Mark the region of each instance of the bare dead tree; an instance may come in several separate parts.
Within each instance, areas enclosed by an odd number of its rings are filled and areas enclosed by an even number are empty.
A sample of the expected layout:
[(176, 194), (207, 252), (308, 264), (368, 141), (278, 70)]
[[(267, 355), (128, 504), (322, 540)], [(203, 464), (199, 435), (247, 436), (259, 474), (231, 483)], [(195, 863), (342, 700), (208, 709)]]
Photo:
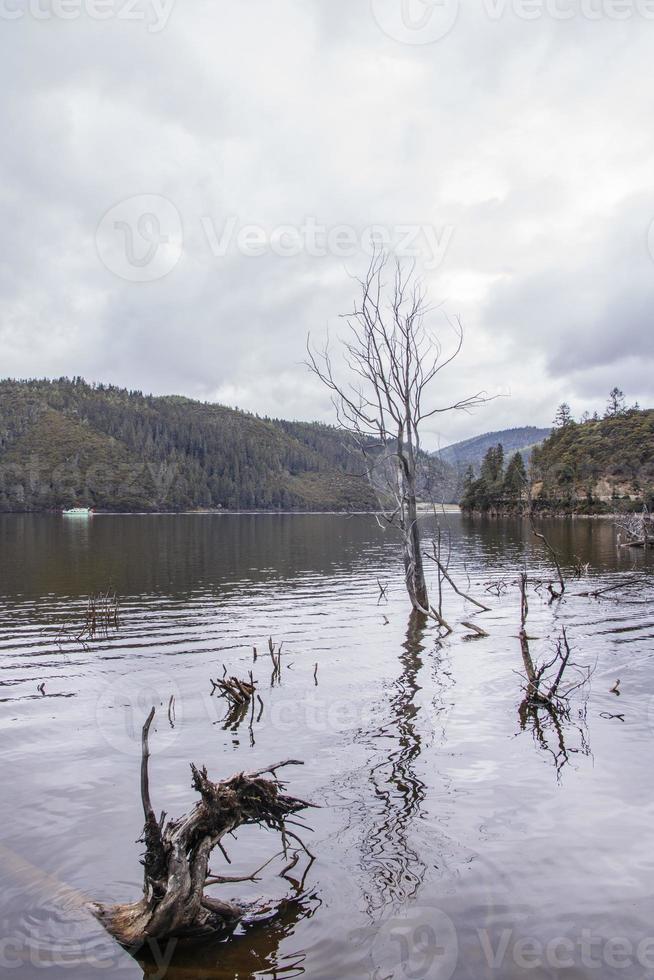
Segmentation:
[(364, 461), (368, 478), (377, 496), (384, 521), (401, 532), (406, 586), (414, 610), (431, 614), (423, 564), (418, 521), (418, 487), (421, 452), (420, 431), (427, 420), (439, 414), (460, 410), (469, 410), (488, 399), (484, 391), (437, 408), (427, 399), (441, 372), (457, 357), (463, 345), (463, 329), (459, 318), (445, 320), (453, 336), (453, 348), (446, 353), (438, 337), (426, 323), (427, 315), (433, 312), (413, 265), (406, 272), (397, 261), (394, 266), (391, 285), (385, 281), (390, 275), (388, 253), (376, 251), (360, 284), (360, 296), (346, 320), (350, 332), (341, 341), (344, 375), (335, 366), (328, 342), (318, 351), (307, 342), (308, 366), (331, 393), (339, 424), (349, 430)]

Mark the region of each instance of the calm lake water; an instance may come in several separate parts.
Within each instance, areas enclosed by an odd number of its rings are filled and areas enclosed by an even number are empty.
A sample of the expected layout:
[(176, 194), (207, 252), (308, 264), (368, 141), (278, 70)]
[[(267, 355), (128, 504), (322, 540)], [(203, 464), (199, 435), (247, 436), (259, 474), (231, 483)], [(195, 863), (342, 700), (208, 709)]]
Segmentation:
[[(574, 694), (568, 718), (520, 727), (519, 595), (513, 583), (522, 567), (544, 577), (550, 569), (542, 548), (520, 522), (480, 522), (449, 514), (441, 519), (452, 546), (451, 567), (459, 583), (493, 608), (484, 614), (447, 592), (443, 611), (457, 631), (441, 644), (435, 629), (410, 624), (396, 539), (367, 516), (204, 516), (69, 518), (42, 516), (0, 516), (0, 709), (2, 777), (0, 808), (0, 968), (19, 978), (246, 978), (255, 976), (329, 978), (437, 978), (654, 977), (654, 793), (652, 781), (654, 722), (654, 556), (616, 550), (613, 528), (602, 521), (551, 522), (546, 530), (571, 575), (576, 558), (589, 568), (569, 583), (567, 599), (547, 605), (547, 593), (531, 595), (529, 625), (533, 653), (547, 659), (562, 626), (566, 626), (577, 664), (594, 667), (591, 683)], [(151, 736), (153, 805), (177, 816), (193, 805), (189, 763), (205, 764), (216, 779), (293, 756), (306, 764), (286, 771), (289, 792), (322, 805), (308, 816), (314, 833), (304, 835), (316, 859), (306, 874), (303, 896), (273, 922), (249, 928), (193, 962), (160, 951), (165, 964), (139, 964), (111, 941), (83, 908), (86, 900), (128, 901), (141, 894), (140, 728), (152, 704), (158, 708)], [(230, 673), (258, 678), (265, 709), (252, 728), (225, 723), (225, 702), (211, 696), (211, 677), (221, 677), (224, 664)], [(249, 873), (281, 849), (274, 834), (250, 827), (228, 845), (231, 868), (217, 851), (211, 864), (215, 873)], [(90, 593), (115, 589), (120, 605), (119, 628), (85, 646), (75, 640)], [(214, 887), (215, 896), (252, 898), (294, 895), (294, 883), (278, 876), (285, 862), (278, 857), (255, 883)], [(266, 652), (268, 636), (284, 643), (281, 683), (271, 687), (271, 664)], [(466, 641), (462, 618), (484, 625), (490, 637)], [(595, 599), (577, 594), (618, 584), (624, 587)], [(303, 857), (291, 874), (297, 885), (308, 863)], [(644, 573), (647, 581), (628, 587), (634, 573)], [(175, 695), (174, 726), (166, 712)], [(620, 696), (609, 691), (620, 678)]]

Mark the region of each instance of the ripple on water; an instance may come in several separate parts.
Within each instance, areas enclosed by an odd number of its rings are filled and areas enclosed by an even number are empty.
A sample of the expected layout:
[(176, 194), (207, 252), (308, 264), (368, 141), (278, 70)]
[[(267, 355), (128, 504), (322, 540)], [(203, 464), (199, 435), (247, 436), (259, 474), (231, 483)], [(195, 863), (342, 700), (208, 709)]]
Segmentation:
[[(594, 666), (594, 678), (561, 730), (521, 728), (516, 571), (525, 560), (542, 576), (548, 568), (520, 525), (486, 526), (451, 517), (453, 573), (493, 608), (484, 615), (446, 595), (448, 619), (482, 622), (491, 636), (465, 644), (459, 633), (441, 645), (435, 631), (409, 625), (397, 546), (368, 518), (317, 517), (279, 520), (209, 519), (200, 524), (189, 519), (107, 518), (94, 523), (86, 540), (71, 542), (61, 521), (46, 539), (13, 536), (11, 519), (0, 518), (12, 580), (0, 570), (0, 722), (6, 791), (0, 801), (0, 914), (25, 978), (50, 977), (135, 977), (156, 975), (152, 966), (139, 966), (113, 945), (82, 908), (86, 899), (126, 900), (139, 894), (139, 742), (141, 721), (153, 703), (157, 706), (151, 773), (155, 805), (177, 814), (192, 805), (188, 762), (206, 763), (217, 777), (297, 754), (307, 765), (288, 774), (293, 790), (324, 805), (313, 813), (311, 896), (272, 923), (194, 961), (182, 958), (168, 968), (167, 977), (308, 976), (367, 978), (393, 961), (393, 929), (441, 925), (447, 954), (423, 975), (444, 977), (455, 939), (454, 977), (522, 977), (515, 942), (571, 936), (577, 943), (583, 928), (637, 942), (651, 933), (652, 805), (648, 779), (653, 727), (652, 607), (641, 588), (587, 600), (571, 593), (609, 588), (627, 577), (602, 527), (562, 532), (560, 542), (592, 565), (588, 579), (571, 584), (565, 601), (553, 604), (535, 594), (529, 604), (533, 654), (544, 658), (564, 625), (577, 662)], [(224, 705), (211, 696), (210, 678), (220, 675), (223, 664), (231, 671), (254, 672), (265, 706), (251, 738), (247, 726), (225, 725)], [(90, 592), (109, 588), (119, 595), (119, 627), (85, 645), (75, 640)], [(245, 835), (229, 846), (236, 868), (250, 870), (276, 852), (271, 835)], [(281, 684), (272, 685), (266, 638), (284, 641)], [(500, 967), (487, 963), (508, 929), (511, 938)], [(576, 953), (566, 977), (595, 977)], [(272, 872), (255, 888), (276, 895), (282, 885)], [(602, 963), (602, 976), (636, 976), (638, 963), (622, 973)], [(489, 581), (506, 583), (499, 596), (484, 591)], [(547, 962), (529, 976), (558, 975)], [(166, 713), (171, 695), (176, 698), (173, 722)], [(620, 675), (621, 697), (608, 690)], [(377, 579), (388, 587), (381, 599)]]

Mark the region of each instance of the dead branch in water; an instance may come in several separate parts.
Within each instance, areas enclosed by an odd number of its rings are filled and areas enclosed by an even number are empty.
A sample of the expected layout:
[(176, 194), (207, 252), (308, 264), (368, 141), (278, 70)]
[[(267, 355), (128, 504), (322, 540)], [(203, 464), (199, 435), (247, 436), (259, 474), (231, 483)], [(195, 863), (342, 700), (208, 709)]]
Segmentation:
[[(571, 649), (565, 627), (556, 642), (554, 656), (541, 665), (533, 660), (527, 626), (529, 611), (528, 593), (529, 579), (527, 573), (522, 572), (519, 581), (521, 600), (521, 623), (519, 635), (524, 672), (526, 680), (525, 696), (519, 708), (520, 727), (523, 731), (530, 727), (537, 745), (552, 756), (558, 776), (570, 760), (570, 753), (580, 751), (587, 755), (590, 751), (585, 724), (585, 710), (579, 712), (579, 722), (572, 722), (570, 698), (573, 692), (588, 682), (592, 672), (590, 667), (578, 665), (571, 660)], [(574, 730), (581, 748), (569, 748), (566, 744), (567, 733)], [(565, 687), (565, 680), (571, 670), (576, 670), (576, 680)]]
[(489, 636), (488, 632), (474, 623), (467, 621), (462, 621), (462, 625), (471, 631), (471, 632), (464, 637), (465, 640), (469, 640), (485, 638)]
[(212, 696), (217, 690), (219, 693), (218, 697), (224, 698), (228, 701), (231, 707), (240, 707), (249, 704), (255, 693), (257, 683), (252, 680), (252, 675), (250, 672), (250, 681), (243, 681), (234, 676), (228, 678), (224, 678), (216, 681), (212, 680)]
[(626, 589), (635, 586), (641, 586), (645, 587), (649, 584), (650, 580), (647, 575), (637, 575), (622, 580), (609, 586), (592, 591), (576, 593), (577, 596), (581, 597), (600, 598), (616, 591)]
[[(561, 627), (561, 635), (556, 642), (554, 656), (547, 662), (537, 665), (532, 658), (526, 626), (529, 609), (527, 592), (528, 586), (528, 577), (526, 573), (522, 573), (519, 580), (521, 596), (521, 626), (519, 635), (524, 671), (527, 680), (526, 701), (533, 706), (547, 706), (556, 708), (569, 698), (570, 694), (589, 679), (591, 671), (589, 667), (581, 667), (571, 661), (571, 649), (565, 627)], [(570, 667), (576, 668), (581, 675), (579, 680), (563, 691), (562, 686), (565, 672)]]
[[(439, 573), (439, 581), (445, 580), (450, 586), (456, 594), (468, 601), (482, 611), (490, 611), (490, 607), (486, 606), (468, 594), (462, 591), (456, 584), (449, 573), (448, 566), (442, 562), (437, 548), (435, 543), (433, 554), (425, 553), (425, 556), (437, 565)], [(441, 588), (439, 583), (439, 599), (442, 595)]]
[(118, 600), (115, 592), (109, 591), (91, 594), (88, 598), (82, 624), (69, 628), (62, 626), (57, 636), (57, 641), (60, 646), (64, 642), (81, 643), (86, 650), (89, 643), (98, 639), (109, 639), (111, 632), (119, 629), (119, 611)]
[(566, 590), (566, 585), (557, 553), (549, 542), (544, 533), (537, 531), (535, 525), (532, 511), (530, 509), (529, 514), (529, 519), (532, 531), (535, 537), (542, 541), (546, 549), (555, 565), (560, 588), (560, 592), (557, 593), (551, 582), (548, 585), (548, 589), (552, 597), (552, 601), (558, 599), (562, 598)]
[(271, 637), (269, 637), (268, 643), (269, 651), (273, 666), (273, 671), (271, 681), (271, 686), (275, 686), (275, 682), (281, 683), (281, 658), (283, 643), (280, 643), (278, 647), (276, 646)]
[[(633, 514), (625, 517), (615, 522), (615, 526), (618, 531), (617, 538), (618, 547), (625, 548), (640, 548), (647, 549), (654, 546), (654, 519), (645, 505), (640, 515)], [(623, 541), (623, 532), (626, 537)]]
[[(449, 572), (449, 566), (451, 558), (451, 540), (448, 539), (447, 559), (443, 561), (442, 534), (440, 525), (438, 525), (437, 534), (433, 542), (432, 553), (426, 552), (424, 556), (436, 564), (438, 572), (437, 588), (438, 592), (438, 607), (430, 606), (429, 613), (446, 635), (453, 634), (453, 628), (444, 617), (443, 610), (443, 583), (447, 582), (457, 595), (470, 602), (482, 611), (489, 611), (489, 608), (463, 591), (457, 586)], [(487, 635), (485, 631), (464, 623), (467, 627), (472, 629), (476, 637)]]
[[(209, 859), (216, 846), (222, 849), (221, 840), (242, 826), (257, 824), (294, 838), (304, 848), (303, 842), (286, 828), (287, 817), (313, 805), (300, 799), (285, 795), (276, 774), (281, 767), (300, 764), (297, 760), (288, 760), (274, 765), (263, 771), (240, 773), (217, 783), (210, 781), (206, 769), (191, 765), (193, 787), (202, 797), (190, 813), (165, 823), (165, 814), (157, 821), (151, 801), (148, 770), (150, 728), (156, 712), (153, 707), (142, 729), (141, 797), (145, 820), (143, 839), (145, 843), (143, 897), (135, 903), (110, 906), (94, 902), (89, 908), (112, 936), (126, 949), (137, 952), (146, 942), (171, 938), (205, 941), (228, 936), (252, 909), (240, 904), (215, 900), (205, 895), (204, 888), (221, 880), (209, 871)], [(259, 868), (249, 878), (254, 879), (263, 868)], [(268, 772), (273, 778), (262, 778)]]

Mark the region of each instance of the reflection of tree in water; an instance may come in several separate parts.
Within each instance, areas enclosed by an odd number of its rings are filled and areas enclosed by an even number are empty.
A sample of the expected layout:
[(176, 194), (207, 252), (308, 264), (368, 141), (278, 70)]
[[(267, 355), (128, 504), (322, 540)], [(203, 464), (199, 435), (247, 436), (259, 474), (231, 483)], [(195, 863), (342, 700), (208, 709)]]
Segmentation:
[(191, 947), (179, 943), (171, 959), (164, 948), (154, 956), (139, 961), (145, 980), (216, 980), (220, 978), (237, 977), (241, 980), (251, 980), (262, 975), (287, 980), (304, 975), (306, 954), (302, 951), (280, 954), (281, 942), (291, 936), (300, 920), (312, 917), (320, 903), (314, 896), (304, 895), (299, 899), (292, 899), (286, 902), (273, 920), (247, 927), (241, 935), (236, 935), (227, 942)]
[(414, 612), (410, 618), (400, 662), (401, 672), (393, 687), (389, 703), (391, 716), (387, 723), (370, 733), (372, 739), (389, 739), (390, 743), (388, 755), (372, 768), (370, 778), (378, 805), (369, 816), (371, 825), (363, 837), (363, 859), (361, 865), (369, 885), (367, 896), (368, 912), (373, 915), (388, 905), (405, 902), (416, 895), (427, 869), (423, 859), (410, 841), (412, 828), (420, 814), (427, 792), (426, 785), (417, 774), (416, 765), (423, 747), (423, 736), (419, 730), (416, 696), (420, 688), (418, 676), (423, 664), (422, 658), (427, 618)]
[(578, 712), (577, 718), (573, 719), (571, 711), (568, 707), (549, 705), (536, 706), (526, 698), (519, 707), (520, 727), (522, 731), (530, 730), (537, 746), (550, 756), (559, 780), (563, 770), (571, 761), (571, 756), (579, 754), (586, 756), (592, 754), (588, 736), (585, 707)]

